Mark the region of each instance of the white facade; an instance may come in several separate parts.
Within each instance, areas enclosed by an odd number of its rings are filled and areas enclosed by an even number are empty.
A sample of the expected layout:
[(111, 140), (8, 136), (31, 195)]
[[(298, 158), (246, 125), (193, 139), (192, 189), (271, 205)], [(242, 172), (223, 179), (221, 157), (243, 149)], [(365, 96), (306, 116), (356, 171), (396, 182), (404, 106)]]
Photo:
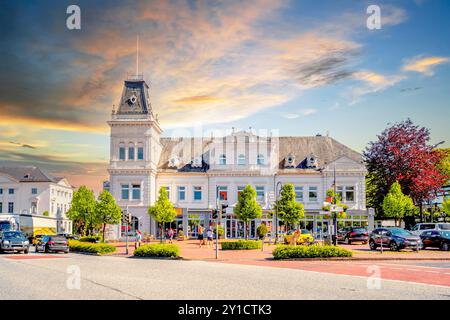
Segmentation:
[[(360, 159), (360, 155), (329, 137), (287, 137), (259, 136), (250, 131), (231, 132), (223, 137), (199, 138), (179, 138), (173, 139), (161, 137), (162, 131), (157, 120), (153, 116), (148, 97), (147, 86), (143, 80), (126, 81), (120, 105), (117, 111), (113, 111), (112, 118), (108, 123), (111, 129), (110, 172), (110, 190), (118, 203), (124, 209), (128, 208), (136, 219), (133, 227), (138, 228), (143, 232), (156, 235), (157, 227), (147, 213), (148, 208), (156, 201), (158, 190), (162, 187), (168, 188), (170, 199), (179, 212), (179, 217), (173, 227), (195, 236), (195, 230), (189, 226), (189, 219), (193, 215), (200, 217), (202, 224), (209, 224), (211, 212), (216, 207), (219, 197), (222, 203), (228, 205), (223, 223), (229, 236), (237, 236), (237, 230), (241, 228), (232, 216), (233, 207), (237, 201), (239, 189), (251, 184), (257, 190), (258, 200), (263, 208), (264, 216), (262, 220), (271, 223), (273, 219), (266, 214), (272, 209), (276, 194), (275, 189), (280, 184), (291, 183), (295, 186), (299, 201), (303, 203), (310, 221), (309, 227), (317, 230), (317, 221), (326, 197), (326, 190), (332, 188), (335, 177), (338, 191), (349, 208), (348, 213), (356, 216), (367, 215), (365, 196), (365, 178), (366, 170)], [(131, 101), (130, 96), (138, 97), (138, 103)], [(261, 223), (259, 219), (254, 225)]]
[[(3, 218), (15, 216), (18, 224), (21, 221), (33, 221), (29, 219), (34, 217), (39, 220), (43, 228), (53, 228), (56, 232), (67, 233), (72, 233), (72, 222), (67, 218), (66, 214), (70, 207), (73, 193), (73, 189), (66, 179), (61, 179), (49, 178), (42, 176), (42, 172), (37, 167), (16, 167), (14, 168), (1, 168), (0, 173), (0, 218)], [(38, 180), (32, 175), (35, 173), (39, 174)], [(26, 172), (33, 172), (30, 174), (21, 174)]]

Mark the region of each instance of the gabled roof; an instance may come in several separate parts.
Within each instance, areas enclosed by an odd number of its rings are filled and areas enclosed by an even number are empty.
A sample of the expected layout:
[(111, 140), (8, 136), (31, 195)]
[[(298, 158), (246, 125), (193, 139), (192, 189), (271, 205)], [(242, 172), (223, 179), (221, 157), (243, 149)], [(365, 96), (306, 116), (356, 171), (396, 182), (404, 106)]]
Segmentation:
[[(302, 169), (311, 171), (316, 169), (307, 168), (306, 163), (306, 159), (309, 155), (313, 154), (317, 160), (318, 165), (317, 169), (322, 169), (328, 164), (342, 157), (346, 157), (358, 163), (363, 163), (362, 155), (332, 138), (325, 136), (310, 136), (298, 137), (284, 136), (286, 137), (271, 138), (274, 143), (278, 143), (278, 165), (279, 169), (285, 169), (284, 164), (285, 158), (289, 155), (295, 156), (295, 169)], [(169, 170), (183, 172), (203, 172), (209, 169), (208, 165), (210, 154), (210, 146), (213, 141), (211, 138), (181, 138), (175, 139), (163, 137), (160, 140), (162, 148), (161, 156), (159, 160), (158, 169), (164, 171)], [(197, 156), (202, 155), (205, 163), (201, 168), (192, 167), (190, 163), (192, 159), (187, 157), (192, 155)], [(180, 165), (178, 169), (170, 168), (169, 163), (171, 157), (176, 156), (179, 158)]]
[(52, 182), (56, 183), (62, 180), (62, 178), (55, 177), (45, 172), (38, 167), (34, 166), (0, 166), (0, 173), (3, 173), (20, 182)]

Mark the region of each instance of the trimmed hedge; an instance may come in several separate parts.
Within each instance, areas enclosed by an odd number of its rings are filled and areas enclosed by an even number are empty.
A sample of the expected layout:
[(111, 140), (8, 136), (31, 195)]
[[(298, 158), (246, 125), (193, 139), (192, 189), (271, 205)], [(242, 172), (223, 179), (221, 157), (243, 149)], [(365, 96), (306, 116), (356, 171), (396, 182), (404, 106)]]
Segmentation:
[(232, 241), (222, 242), (221, 245), (222, 250), (246, 250), (261, 249), (261, 241), (249, 240), (239, 240), (237, 241)]
[(180, 250), (178, 246), (173, 244), (146, 244), (148, 245), (143, 245), (137, 248), (134, 252), (134, 256), (139, 257), (163, 257), (178, 258), (180, 255)]
[(85, 236), (80, 238), (79, 241), (82, 242), (86, 242), (95, 243), (100, 241), (101, 240), (101, 236), (97, 235), (97, 236), (90, 235), (92, 236)]
[(84, 242), (73, 240), (69, 240), (69, 249), (73, 252), (82, 252), (89, 253), (104, 254), (111, 253), (116, 251), (116, 247), (112, 245), (104, 243), (94, 243)]
[(307, 258), (319, 258), (342, 257), (352, 257), (352, 252), (349, 250), (340, 247), (328, 245), (320, 246), (322, 245), (300, 246), (285, 245), (281, 245), (276, 247), (272, 253), (275, 260), (284, 259)]

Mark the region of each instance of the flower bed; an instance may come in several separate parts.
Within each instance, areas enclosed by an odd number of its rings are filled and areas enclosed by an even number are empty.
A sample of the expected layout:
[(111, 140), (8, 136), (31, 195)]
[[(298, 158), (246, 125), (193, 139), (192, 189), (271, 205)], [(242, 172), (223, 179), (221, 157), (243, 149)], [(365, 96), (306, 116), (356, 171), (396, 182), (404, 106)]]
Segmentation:
[(69, 243), (69, 247), (70, 251), (75, 252), (80, 252), (89, 253), (100, 254), (100, 255), (114, 252), (116, 251), (116, 247), (112, 245), (104, 243), (97, 243), (83, 242), (74, 240), (70, 240)]
[(274, 259), (278, 260), (283, 259), (308, 258), (320, 258), (343, 257), (352, 257), (352, 251), (340, 247), (327, 245), (321, 246), (322, 245), (301, 246), (281, 245), (276, 248), (272, 252)]
[(180, 255), (180, 250), (178, 246), (173, 244), (146, 244), (148, 245), (143, 245), (137, 248), (134, 252), (134, 256), (139, 257), (161, 257), (178, 258)]
[(249, 240), (239, 240), (237, 241), (232, 241), (222, 242), (221, 245), (222, 250), (246, 250), (261, 249), (261, 241)]

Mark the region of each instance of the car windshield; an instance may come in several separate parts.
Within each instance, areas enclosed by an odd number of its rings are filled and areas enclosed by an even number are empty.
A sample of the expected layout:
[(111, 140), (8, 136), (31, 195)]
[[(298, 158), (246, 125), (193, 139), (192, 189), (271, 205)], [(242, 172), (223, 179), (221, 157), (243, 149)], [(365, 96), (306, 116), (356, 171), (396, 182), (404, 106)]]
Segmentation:
[(306, 230), (301, 230), (301, 234), (310, 234), (310, 231)]
[(353, 228), (353, 232), (366, 232), (366, 229), (364, 228)]
[(450, 238), (450, 232), (449, 231), (445, 231), (440, 233), (442, 237), (449, 238)]
[(11, 238), (22, 238), (23, 236), (21, 232), (4, 232), (4, 237)]
[(411, 233), (403, 229), (392, 229), (390, 230), (392, 234), (397, 235), (402, 235), (407, 236), (412, 235)]
[(50, 238), (52, 239), (50, 240), (57, 241), (66, 241), (66, 238), (61, 236), (54, 236)]
[(439, 229), (444, 230), (450, 230), (450, 224), (448, 223), (444, 223), (446, 224), (440, 224), (438, 225)]
[(8, 231), (12, 229), (12, 227), (11, 223), (10, 223), (6, 221), (1, 221), (0, 224), (0, 231)]

